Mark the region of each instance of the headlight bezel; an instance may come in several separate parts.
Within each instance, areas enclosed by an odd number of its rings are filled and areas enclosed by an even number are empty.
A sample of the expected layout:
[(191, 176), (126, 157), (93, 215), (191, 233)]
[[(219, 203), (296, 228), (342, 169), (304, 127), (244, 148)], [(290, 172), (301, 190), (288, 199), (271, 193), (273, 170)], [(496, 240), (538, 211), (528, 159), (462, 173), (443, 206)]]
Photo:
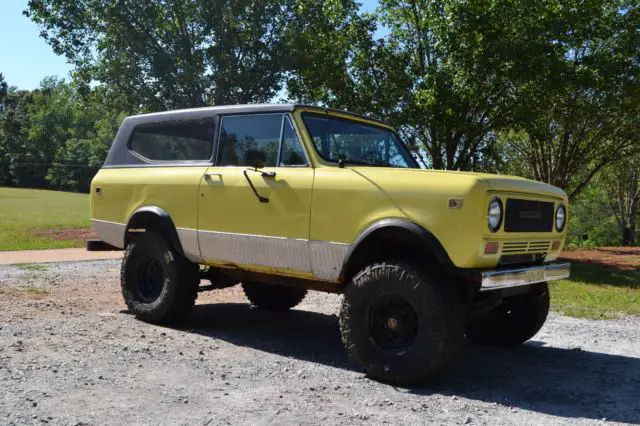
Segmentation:
[[(498, 232), (502, 226), (504, 218), (504, 206), (501, 199), (498, 197), (493, 197), (490, 201), (488, 205), (487, 214), (487, 225), (490, 231), (494, 233)], [(496, 203), (499, 210), (499, 214), (497, 223), (496, 223), (495, 227), (492, 227), (491, 222), (491, 218), (493, 217), (491, 213), (493, 206), (494, 208)]]
[[(565, 230), (567, 222), (567, 210), (564, 204), (559, 204), (556, 209), (555, 211), (554, 218), (554, 227), (557, 232), (562, 232)], [(559, 228), (558, 223), (558, 216), (560, 212), (561, 210), (562, 212), (562, 224)]]

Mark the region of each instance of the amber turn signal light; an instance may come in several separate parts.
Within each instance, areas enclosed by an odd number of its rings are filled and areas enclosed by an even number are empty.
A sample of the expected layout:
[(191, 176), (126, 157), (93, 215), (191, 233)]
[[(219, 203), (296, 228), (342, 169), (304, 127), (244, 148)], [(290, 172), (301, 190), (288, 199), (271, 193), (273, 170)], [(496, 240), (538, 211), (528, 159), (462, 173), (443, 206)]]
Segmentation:
[(499, 250), (500, 246), (500, 242), (487, 242), (485, 246), (484, 254), (487, 255), (497, 254)]
[(557, 240), (553, 241), (551, 249), (553, 251), (555, 251), (559, 250), (560, 246), (560, 240)]

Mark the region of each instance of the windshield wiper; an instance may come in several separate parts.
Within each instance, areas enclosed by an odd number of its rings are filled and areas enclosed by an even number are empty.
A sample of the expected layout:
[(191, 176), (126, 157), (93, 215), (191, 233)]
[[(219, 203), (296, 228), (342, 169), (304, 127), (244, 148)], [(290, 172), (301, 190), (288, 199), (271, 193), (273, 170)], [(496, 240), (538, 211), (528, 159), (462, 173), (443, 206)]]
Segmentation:
[(375, 159), (374, 164), (378, 166), (391, 167), (395, 167), (395, 166), (386, 161), (382, 160), (376, 160)]
[(358, 159), (346, 156), (342, 154), (338, 156), (338, 165), (340, 168), (344, 168), (345, 164), (363, 165), (367, 165), (369, 166), (374, 165), (362, 159)]

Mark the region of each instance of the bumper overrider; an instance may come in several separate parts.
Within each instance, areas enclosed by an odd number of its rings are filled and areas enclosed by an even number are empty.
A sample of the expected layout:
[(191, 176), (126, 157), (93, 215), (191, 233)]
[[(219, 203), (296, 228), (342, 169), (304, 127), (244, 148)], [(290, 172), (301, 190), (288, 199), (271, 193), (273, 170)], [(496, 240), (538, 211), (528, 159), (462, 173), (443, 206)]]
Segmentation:
[(564, 279), (570, 277), (570, 263), (552, 263), (550, 264), (521, 268), (495, 270), (482, 272), (481, 276), (482, 280), (480, 291), (487, 291), (529, 285), (537, 283)]

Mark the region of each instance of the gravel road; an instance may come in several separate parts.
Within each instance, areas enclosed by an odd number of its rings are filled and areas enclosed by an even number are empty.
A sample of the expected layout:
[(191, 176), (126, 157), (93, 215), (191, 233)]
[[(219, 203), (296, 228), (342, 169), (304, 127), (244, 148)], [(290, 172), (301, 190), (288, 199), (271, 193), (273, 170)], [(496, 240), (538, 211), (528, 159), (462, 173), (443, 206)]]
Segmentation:
[(640, 317), (609, 321), (588, 321), (553, 315), (535, 339), (517, 350), (503, 350), (467, 344), (461, 365), (444, 380), (429, 387), (405, 389), (382, 384), (367, 379), (350, 364), (340, 342), (336, 315), (340, 297), (313, 292), (296, 310), (286, 314), (272, 314), (248, 307), (238, 287), (202, 295), (190, 320), (183, 328), (165, 328), (141, 323), (127, 313), (119, 295), (119, 262), (102, 261), (38, 266), (0, 267), (0, 424), (332, 424), (513, 424), (522, 425), (640, 423)]

